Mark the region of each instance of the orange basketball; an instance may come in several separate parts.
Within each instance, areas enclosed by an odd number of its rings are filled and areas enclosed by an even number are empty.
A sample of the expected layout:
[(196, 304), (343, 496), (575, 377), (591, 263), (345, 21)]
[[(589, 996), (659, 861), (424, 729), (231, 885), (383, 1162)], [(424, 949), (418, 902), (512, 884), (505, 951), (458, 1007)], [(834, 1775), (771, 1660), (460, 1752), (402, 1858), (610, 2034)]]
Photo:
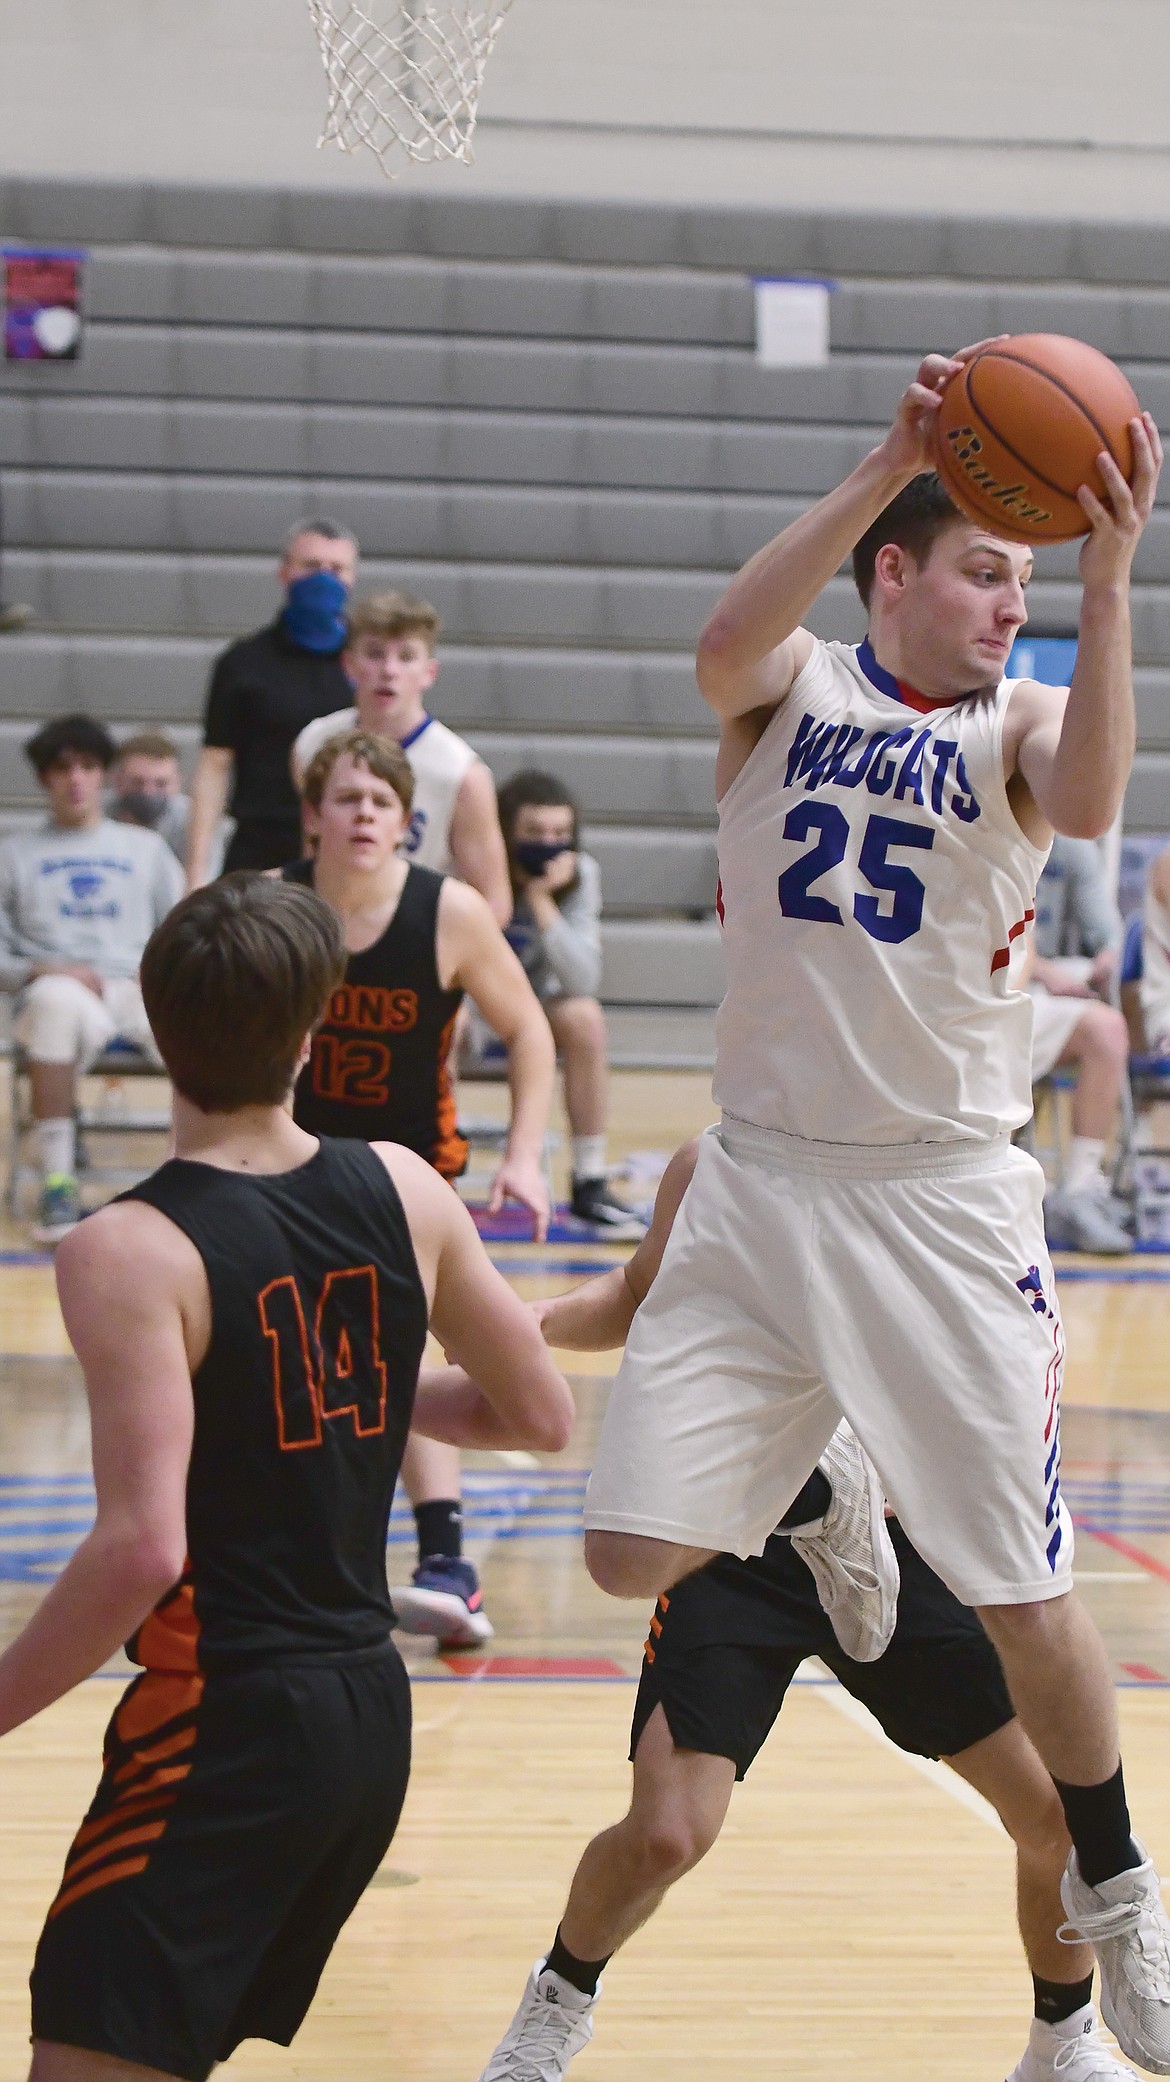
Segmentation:
[(1019, 542), (1061, 542), (1089, 532), (1089, 523), (1075, 496), (1081, 483), (1106, 497), (1096, 458), (1107, 449), (1129, 480), (1134, 466), (1129, 422), (1141, 409), (1126, 376), (1099, 350), (1064, 335), (1036, 334), (1006, 337), (984, 348), (947, 383), (935, 422), (933, 441), (937, 472), (954, 501), (972, 519)]

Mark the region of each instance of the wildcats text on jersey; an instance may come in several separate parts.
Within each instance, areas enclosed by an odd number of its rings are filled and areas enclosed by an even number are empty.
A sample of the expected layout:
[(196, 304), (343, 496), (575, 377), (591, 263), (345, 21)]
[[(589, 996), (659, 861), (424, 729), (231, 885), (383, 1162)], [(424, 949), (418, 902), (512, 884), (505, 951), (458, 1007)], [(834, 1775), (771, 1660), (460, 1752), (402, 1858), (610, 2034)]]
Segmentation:
[(802, 779), (806, 792), (828, 786), (850, 789), (864, 787), (873, 796), (890, 795), (893, 801), (909, 800), (942, 815), (946, 809), (967, 824), (981, 816), (981, 806), (970, 783), (958, 742), (929, 728), (873, 729), (867, 732), (862, 725), (824, 721), (805, 710), (801, 717), (786, 761), (785, 786), (791, 788)]

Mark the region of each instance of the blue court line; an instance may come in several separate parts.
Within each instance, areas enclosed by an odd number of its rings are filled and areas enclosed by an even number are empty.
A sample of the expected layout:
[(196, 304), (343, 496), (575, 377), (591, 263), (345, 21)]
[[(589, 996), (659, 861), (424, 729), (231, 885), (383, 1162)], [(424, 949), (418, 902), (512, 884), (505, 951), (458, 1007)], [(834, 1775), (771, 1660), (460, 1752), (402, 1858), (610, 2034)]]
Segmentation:
[(563, 1259), (551, 1257), (505, 1258), (488, 1252), (492, 1263), (499, 1271), (525, 1276), (544, 1276), (569, 1275), (584, 1277), (602, 1274), (627, 1262), (624, 1258), (613, 1258), (608, 1260), (590, 1259)]

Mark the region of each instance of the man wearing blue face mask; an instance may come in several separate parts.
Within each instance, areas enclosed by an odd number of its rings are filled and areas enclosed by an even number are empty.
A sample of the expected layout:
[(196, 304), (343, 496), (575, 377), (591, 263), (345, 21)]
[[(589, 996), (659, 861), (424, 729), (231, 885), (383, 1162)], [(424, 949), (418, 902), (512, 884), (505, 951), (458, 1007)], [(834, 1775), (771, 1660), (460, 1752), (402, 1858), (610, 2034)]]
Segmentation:
[(308, 518), (297, 523), (287, 536), (278, 575), (285, 592), (285, 605), (274, 623), (232, 645), (215, 661), (205, 711), (204, 744), (194, 778), (186, 864), (191, 887), (209, 880), (215, 834), (226, 807), (237, 822), (224, 864), (225, 869), (276, 867), (301, 852), (299, 804), (289, 776), (290, 746), (307, 724), (349, 703), (352, 692), (340, 659), (346, 636), (346, 608), (356, 574), (359, 547), (352, 533), (328, 518)]

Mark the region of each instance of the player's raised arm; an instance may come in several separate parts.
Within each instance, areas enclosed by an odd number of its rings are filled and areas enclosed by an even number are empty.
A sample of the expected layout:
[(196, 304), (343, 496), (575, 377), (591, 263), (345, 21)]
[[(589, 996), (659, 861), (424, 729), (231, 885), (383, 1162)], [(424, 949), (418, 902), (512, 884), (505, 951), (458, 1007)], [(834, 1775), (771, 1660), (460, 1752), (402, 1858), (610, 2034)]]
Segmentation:
[(555, 1048), (549, 1024), (522, 967), (478, 892), (449, 877), (440, 898), (436, 954), (443, 983), (461, 986), (506, 1045), (511, 1107), (507, 1144), (491, 1188), (489, 1207), (495, 1213), (508, 1196), (533, 1211), (535, 1241), (545, 1239), (551, 1212), (548, 1189), (541, 1166), (541, 1154), (552, 1103), (556, 1067)]
[(813, 640), (801, 626), (804, 616), (867, 528), (911, 478), (929, 466), (930, 427), (948, 378), (977, 350), (973, 346), (950, 358), (935, 354), (927, 356), (901, 399), (890, 433), (842, 483), (758, 552), (734, 578), (700, 635), (696, 675), (703, 697), (722, 719), (732, 719), (778, 705), (807, 661)]
[(697, 1137), (681, 1147), (671, 1158), (658, 1188), (651, 1225), (628, 1262), (600, 1276), (588, 1278), (566, 1293), (532, 1306), (547, 1344), (567, 1350), (608, 1350), (623, 1347), (635, 1312), (654, 1281), (680, 1204), (694, 1172), (699, 1146)]
[(1027, 682), (1014, 694), (1008, 719), (1008, 754), (1046, 824), (1068, 836), (1096, 838), (1109, 829), (1121, 806), (1136, 744), (1130, 603), (1130, 575), (1134, 553), (1153, 508), (1163, 452), (1156, 425), (1148, 412), (1131, 421), (1135, 474), (1131, 488), (1108, 451), (1097, 459), (1109, 496), (1106, 504), (1084, 485), (1077, 495), (1091, 525), (1079, 557), (1083, 589), (1075, 667), (1068, 695)]
[(194, 1420), (190, 1341), (200, 1337), (199, 1310), (207, 1289), (193, 1245), (152, 1208), (130, 1204), (102, 1210), (74, 1231), (60, 1246), (55, 1269), (65, 1323), (84, 1373), (90, 1412), (97, 1521), (23, 1631), (0, 1658), (0, 1735), (30, 1718), (96, 1670), (119, 1648), (182, 1573), (186, 1551), (186, 1487)]

